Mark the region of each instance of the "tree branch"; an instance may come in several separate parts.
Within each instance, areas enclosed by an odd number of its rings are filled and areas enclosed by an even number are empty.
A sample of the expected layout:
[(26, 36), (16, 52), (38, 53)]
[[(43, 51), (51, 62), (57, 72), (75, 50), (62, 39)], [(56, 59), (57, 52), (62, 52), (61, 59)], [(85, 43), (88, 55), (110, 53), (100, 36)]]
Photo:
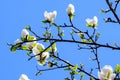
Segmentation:
[[(106, 2), (109, 7), (109, 8), (118, 22), (120, 25), (120, 20), (114, 9), (112, 7), (109, 1), (110, 0), (106, 0)], [(116, 8), (115, 7), (115, 9), (116, 9)]]
[[(96, 80), (100, 80), (98, 79), (94, 76), (80, 68), (77, 69), (80, 71), (93, 78)], [(70, 66), (74, 67), (75, 66), (66, 61), (62, 59), (61, 58), (54, 55), (52, 56), (54, 57), (67, 64)]]

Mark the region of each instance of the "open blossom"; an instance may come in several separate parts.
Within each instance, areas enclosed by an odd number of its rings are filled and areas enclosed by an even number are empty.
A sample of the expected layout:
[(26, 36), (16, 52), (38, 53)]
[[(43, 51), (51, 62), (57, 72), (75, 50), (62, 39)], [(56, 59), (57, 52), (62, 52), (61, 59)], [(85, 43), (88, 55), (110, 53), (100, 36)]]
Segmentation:
[(47, 21), (52, 22), (54, 22), (52, 21), (56, 18), (57, 12), (58, 11), (49, 12), (45, 11), (44, 13), (44, 17), (45, 17)]
[(19, 79), (20, 80), (30, 80), (27, 76), (26, 74), (22, 74)]
[(25, 29), (23, 29), (21, 33), (21, 37), (23, 40), (26, 39), (26, 38), (29, 34), (29, 32)]
[(114, 80), (115, 76), (115, 73), (113, 73), (113, 70), (111, 66), (110, 65), (106, 65), (100, 70), (102, 71), (98, 72), (98, 76), (100, 80)]
[(68, 14), (69, 15), (73, 15), (75, 11), (74, 6), (73, 4), (69, 4), (66, 10)]
[(46, 59), (50, 58), (49, 57), (49, 53), (47, 52), (43, 52), (40, 58), (40, 56), (41, 55), (37, 56), (39, 66), (40, 65), (44, 65), (46, 61)]
[(92, 27), (93, 27), (93, 28), (97, 26), (98, 22), (98, 18), (95, 16), (94, 15), (93, 19), (88, 18), (86, 19), (87, 25), (87, 26)]
[(34, 54), (35, 55), (40, 53), (41, 51), (45, 49), (44, 45), (40, 43), (36, 43), (36, 45), (32, 50)]
[(37, 59), (39, 64), (42, 65), (44, 65), (46, 61), (47, 58), (49, 58), (49, 53), (47, 52), (43, 52), (41, 56), (36, 54), (39, 54), (45, 49), (43, 45), (39, 43), (35, 44), (37, 45), (32, 49), (34, 55), (37, 55), (36, 58)]

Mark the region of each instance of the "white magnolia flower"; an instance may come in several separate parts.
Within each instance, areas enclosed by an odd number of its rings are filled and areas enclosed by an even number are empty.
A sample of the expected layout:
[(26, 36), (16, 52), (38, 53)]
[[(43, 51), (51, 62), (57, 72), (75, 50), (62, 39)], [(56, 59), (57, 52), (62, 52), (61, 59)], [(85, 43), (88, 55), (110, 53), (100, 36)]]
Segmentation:
[(29, 34), (29, 32), (25, 29), (23, 29), (21, 35), (21, 37), (23, 40), (26, 39), (26, 38)]
[(47, 52), (43, 52), (41, 56), (39, 56), (41, 55), (37, 56), (38, 64), (40, 65), (44, 65), (46, 61), (46, 59), (50, 58), (49, 57), (49, 53)]
[(47, 58), (49, 58), (49, 53), (47, 52), (43, 52), (41, 56), (36, 54), (39, 54), (45, 49), (43, 45), (39, 43), (35, 44), (37, 45), (32, 49), (34, 55), (38, 55), (36, 57), (38, 61), (39, 64), (41, 65), (45, 64)]
[(87, 26), (92, 27), (96, 27), (98, 23), (98, 19), (95, 15), (93, 18), (93, 19), (88, 18), (86, 19), (87, 25)]
[[(37, 42), (35, 41), (31, 42), (27, 42), (26, 45), (29, 49), (31, 49), (35, 46)], [(33, 40), (36, 40), (36, 38), (35, 36)]]
[(68, 14), (69, 15), (73, 15), (75, 11), (74, 6), (73, 4), (69, 4), (66, 10)]
[(22, 74), (19, 79), (20, 80), (30, 80), (27, 76), (26, 74)]
[(22, 40), (18, 39), (15, 41), (15, 44), (19, 44), (21, 41)]
[(52, 22), (54, 22), (52, 21), (56, 18), (57, 12), (58, 11), (49, 12), (45, 11), (44, 13), (44, 17), (45, 17), (47, 21)]
[(113, 73), (113, 70), (111, 66), (110, 65), (106, 65), (100, 70), (102, 71), (98, 72), (98, 76), (100, 80), (114, 80), (115, 76), (115, 73)]
[(40, 53), (41, 51), (45, 49), (44, 45), (40, 43), (36, 43), (36, 45), (32, 50), (34, 55), (36, 55)]

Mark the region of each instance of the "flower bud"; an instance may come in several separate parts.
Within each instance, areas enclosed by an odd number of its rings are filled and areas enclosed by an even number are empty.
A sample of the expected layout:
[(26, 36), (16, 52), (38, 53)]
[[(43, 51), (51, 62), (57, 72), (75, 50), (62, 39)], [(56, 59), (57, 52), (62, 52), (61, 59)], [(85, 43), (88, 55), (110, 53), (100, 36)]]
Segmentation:
[(68, 14), (69, 15), (73, 15), (75, 11), (74, 6), (73, 4), (69, 4), (66, 10)]
[(27, 37), (29, 34), (29, 32), (25, 29), (23, 29), (21, 33), (21, 38), (23, 41), (27, 39)]

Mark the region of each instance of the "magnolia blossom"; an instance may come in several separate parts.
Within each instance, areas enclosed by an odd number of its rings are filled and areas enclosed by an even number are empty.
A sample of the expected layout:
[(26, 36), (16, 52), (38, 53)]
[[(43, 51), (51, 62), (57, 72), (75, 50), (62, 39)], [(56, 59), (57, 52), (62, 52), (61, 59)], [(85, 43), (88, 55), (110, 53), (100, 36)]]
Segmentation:
[(50, 12), (45, 11), (44, 13), (44, 17), (45, 17), (47, 21), (52, 22), (54, 22), (52, 21), (56, 18), (57, 12), (56, 11)]
[(19, 79), (20, 80), (30, 80), (27, 76), (26, 74), (22, 74)]
[(23, 29), (21, 35), (21, 37), (23, 40), (26, 39), (26, 38), (29, 34), (29, 32), (25, 29)]
[(114, 80), (115, 76), (115, 73), (113, 73), (113, 70), (111, 66), (110, 65), (106, 65), (100, 70), (102, 71), (98, 72), (98, 76), (100, 80)]
[(69, 16), (70, 15), (72, 14), (73, 15), (75, 11), (74, 6), (73, 4), (69, 4), (66, 10)]
[(39, 64), (41, 65), (45, 64), (47, 58), (49, 58), (49, 53), (47, 52), (43, 52), (42, 55), (38, 55), (36, 54), (39, 54), (45, 49), (43, 45), (39, 43), (35, 44), (37, 45), (32, 49), (34, 55), (36, 55), (38, 56), (36, 56), (36, 60), (37, 59)]
[(40, 58), (40, 54), (37, 58), (38, 58), (38, 64), (42, 66), (43, 65), (45, 64), (47, 58), (48, 60), (49, 56), (49, 53), (47, 52), (43, 52)]
[[(27, 42), (26, 45), (29, 49), (31, 49), (36, 45), (36, 41), (31, 41), (33, 42)], [(33, 40), (36, 40), (36, 38), (35, 36)]]
[(39, 54), (41, 51), (45, 49), (44, 45), (40, 43), (36, 43), (36, 45), (32, 50), (34, 54), (35, 55)]
[(93, 19), (87, 18), (86, 21), (88, 26), (91, 27), (96, 27), (98, 22), (98, 18), (95, 16), (94, 15)]

